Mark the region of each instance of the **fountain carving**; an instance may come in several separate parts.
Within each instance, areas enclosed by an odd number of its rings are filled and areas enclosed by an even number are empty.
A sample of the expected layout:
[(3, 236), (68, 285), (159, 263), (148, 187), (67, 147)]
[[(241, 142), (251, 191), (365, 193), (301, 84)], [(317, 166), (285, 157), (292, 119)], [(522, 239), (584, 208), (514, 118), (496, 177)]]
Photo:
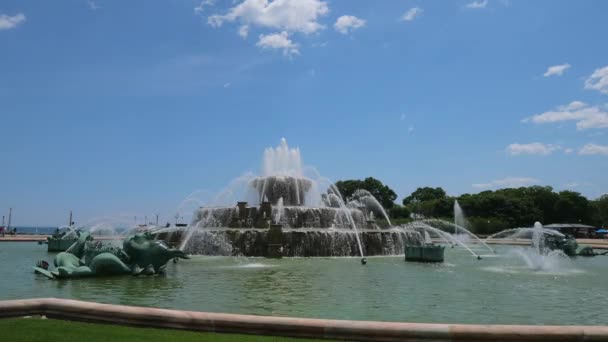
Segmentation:
[(140, 233), (128, 236), (123, 243), (123, 248), (103, 245), (100, 241), (94, 241), (88, 232), (77, 232), (78, 239), (67, 251), (58, 253), (54, 259), (55, 270), (48, 271), (48, 263), (41, 260), (34, 268), (35, 272), (46, 276), (52, 279), (78, 278), (96, 276), (121, 275), (129, 274), (136, 275), (151, 275), (162, 273), (168, 261), (172, 259), (181, 258), (188, 259), (187, 255), (180, 250), (168, 248), (162, 241), (154, 241), (150, 233)]
[[(290, 148), (284, 138), (278, 147), (265, 149), (261, 176), (250, 175), (242, 179), (240, 191), (245, 194), (230, 204), (202, 207), (195, 211), (191, 225), (186, 229), (177, 230), (173, 229), (162, 230), (157, 233), (157, 237), (179, 246), (191, 254), (237, 255), (254, 256), (277, 256), (278, 250), (282, 256), (352, 256), (402, 254), (407, 243), (423, 241), (423, 236), (416, 230), (401, 227), (381, 228), (375, 218), (383, 218), (390, 227), (389, 217), (376, 199), (368, 191), (358, 190), (350, 199), (344, 199), (333, 183), (303, 165), (299, 149)], [(273, 233), (269, 235), (271, 224), (274, 228)], [(226, 193), (235, 194), (234, 188)], [(279, 249), (277, 240), (282, 244)], [(305, 174), (311, 170), (312, 175)]]

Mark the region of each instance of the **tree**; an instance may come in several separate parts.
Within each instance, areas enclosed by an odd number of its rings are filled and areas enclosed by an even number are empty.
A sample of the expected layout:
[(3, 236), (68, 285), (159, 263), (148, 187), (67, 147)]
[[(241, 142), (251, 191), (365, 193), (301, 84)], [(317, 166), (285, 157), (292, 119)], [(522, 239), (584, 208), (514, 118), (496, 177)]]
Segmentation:
[(413, 201), (426, 202), (424, 201), (438, 200), (446, 197), (445, 191), (440, 187), (435, 188), (427, 187), (422, 187), (424, 188), (419, 188), (414, 191), (411, 195), (403, 199), (403, 205), (408, 205)]
[(532, 199), (534, 206), (540, 210), (541, 214), (540, 221), (546, 224), (556, 223), (555, 203), (558, 201), (559, 197), (558, 193), (553, 192), (553, 188), (549, 186), (541, 187), (543, 186), (530, 186), (532, 187), (522, 188), (520, 189), (524, 189), (524, 194)]
[(561, 223), (567, 223), (582, 222), (587, 220), (589, 202), (584, 196), (577, 192), (571, 191), (562, 191), (558, 193), (559, 198), (555, 204), (554, 209), (556, 217)]
[(397, 196), (397, 195), (392, 189), (385, 185), (379, 180), (372, 177), (368, 177), (363, 180), (349, 180), (339, 181), (335, 183), (336, 186), (345, 200), (348, 201), (353, 195), (356, 190), (361, 189), (365, 190), (371, 193), (383, 207), (388, 209), (392, 207)]
[(396, 204), (394, 206), (389, 209), (389, 215), (391, 219), (405, 219), (410, 217), (410, 210), (406, 207)]
[(594, 210), (592, 214), (593, 214), (594, 221), (593, 223), (600, 226), (604, 226), (608, 225), (608, 194), (605, 194), (596, 200), (590, 203), (593, 207)]

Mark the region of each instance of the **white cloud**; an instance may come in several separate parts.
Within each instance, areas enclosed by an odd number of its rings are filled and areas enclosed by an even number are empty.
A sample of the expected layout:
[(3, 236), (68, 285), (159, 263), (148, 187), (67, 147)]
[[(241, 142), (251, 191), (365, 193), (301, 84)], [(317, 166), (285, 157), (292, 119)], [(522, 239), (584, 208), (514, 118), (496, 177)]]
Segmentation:
[(570, 148), (566, 148), (565, 150), (564, 148), (564, 153), (566, 154), (570, 154), (575, 151), (573, 150), (575, 149)]
[(547, 68), (547, 70), (543, 75), (544, 77), (548, 77), (556, 75), (557, 76), (561, 76), (565, 71), (571, 67), (571, 65), (567, 63), (564, 64), (551, 66)]
[(589, 89), (596, 90), (602, 93), (608, 94), (608, 66), (606, 66), (595, 70), (591, 76), (585, 81), (585, 89)]
[(224, 83), (223, 87), (225, 88), (229, 88), (231, 85), (231, 83), (229, 82), (225, 83)]
[(407, 130), (410, 135), (414, 130), (416, 128), (412, 125), (411, 124), (408, 128), (408, 130)]
[(585, 145), (580, 149), (578, 153), (581, 155), (603, 155), (608, 156), (608, 146), (593, 144), (594, 143), (590, 143)]
[(538, 124), (554, 123), (564, 121), (576, 121), (577, 130), (582, 130), (596, 128), (608, 128), (608, 112), (600, 107), (598, 106), (590, 106), (583, 102), (579, 101), (574, 101), (569, 104), (564, 106), (558, 106), (556, 109), (531, 116), (522, 120), (522, 122), (530, 122)]
[(555, 151), (561, 149), (561, 147), (556, 145), (545, 144), (538, 142), (533, 142), (535, 143), (523, 144), (516, 143), (508, 145), (506, 149), (509, 154), (514, 156), (525, 155), (527, 154), (532, 155), (549, 155)]
[(567, 183), (562, 186), (567, 189), (572, 189), (577, 187), (581, 184), (574, 182), (570, 183)]
[(488, 0), (480, 0), (478, 1), (474, 1), (466, 5), (466, 8), (475, 9), (487, 8), (486, 7), (488, 3)]
[(288, 56), (295, 55), (299, 55), (298, 45), (289, 39), (289, 35), (285, 30), (283, 32), (265, 35), (260, 35), (256, 46), (266, 49), (282, 49), (284, 55)]
[(527, 186), (540, 183), (538, 179), (526, 177), (508, 177), (506, 178), (492, 181), (488, 183), (480, 183), (472, 184), (472, 187), (481, 189), (498, 188), (515, 188)]
[(343, 34), (346, 34), (355, 30), (365, 25), (366, 21), (357, 17), (348, 15), (343, 15), (338, 18), (334, 24), (334, 28), (339, 32)]
[(99, 6), (92, 0), (88, 0), (87, 3), (87, 4), (91, 10), (95, 10), (99, 9)]
[(421, 8), (415, 7), (410, 9), (405, 13), (404, 13), (401, 19), (403, 21), (412, 21), (424, 11)]
[(246, 39), (248, 35), (249, 30), (249, 26), (245, 25), (243, 25), (239, 28), (238, 32), (239, 36), (240, 36), (244, 39)]
[(328, 13), (329, 9), (326, 2), (318, 0), (276, 0), (272, 1), (264, 0), (246, 0), (229, 9), (228, 13), (222, 15), (216, 14), (212, 15), (208, 18), (208, 22), (211, 26), (218, 27), (222, 26), (226, 22), (233, 22), (238, 20), (244, 25), (265, 27), (290, 32), (301, 32), (307, 34), (317, 32), (325, 27), (317, 21), (320, 17)]
[(199, 15), (203, 13), (205, 8), (206, 7), (210, 7), (214, 5), (215, 4), (215, 0), (204, 0), (200, 2), (200, 4), (196, 7), (194, 8), (194, 12)]
[(14, 28), (18, 25), (24, 22), (26, 19), (25, 15), (21, 13), (19, 13), (13, 16), (4, 15), (4, 14), (0, 15), (0, 30), (6, 30)]

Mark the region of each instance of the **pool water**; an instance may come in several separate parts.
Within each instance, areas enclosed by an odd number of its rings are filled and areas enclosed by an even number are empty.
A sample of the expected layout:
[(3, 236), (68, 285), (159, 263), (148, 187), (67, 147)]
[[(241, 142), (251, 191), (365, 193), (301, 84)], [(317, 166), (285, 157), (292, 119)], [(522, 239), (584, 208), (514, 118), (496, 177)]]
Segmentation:
[(369, 257), (367, 265), (362, 266), (357, 258), (291, 258), (279, 259), (194, 256), (190, 259), (168, 264), (166, 275), (150, 277), (134, 277), (130, 276), (68, 280), (53, 280), (34, 274), (32, 267), (40, 258), (52, 262), (54, 254), (46, 252), (46, 246), (22, 242), (1, 242), (0, 250), (0, 299), (16, 299), (40, 297), (56, 297), (119, 304), (217, 312), (340, 319), (448, 323), (605, 325), (608, 321), (608, 257), (560, 259), (551, 261), (550, 267), (532, 270), (520, 256), (523, 247), (497, 246), (497, 253), (478, 260), (462, 249), (446, 249), (445, 264), (406, 263), (403, 256), (385, 257)]

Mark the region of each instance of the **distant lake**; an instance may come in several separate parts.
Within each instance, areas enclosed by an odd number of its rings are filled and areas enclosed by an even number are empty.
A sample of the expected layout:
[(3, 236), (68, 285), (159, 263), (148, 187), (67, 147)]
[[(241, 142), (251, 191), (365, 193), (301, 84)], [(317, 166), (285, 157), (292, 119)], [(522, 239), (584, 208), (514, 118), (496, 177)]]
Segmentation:
[[(49, 235), (54, 233), (58, 226), (41, 226), (37, 227), (27, 226), (11, 226), (11, 230), (16, 227), (18, 234), (32, 234)], [(114, 228), (114, 232), (121, 233), (128, 228)], [(109, 234), (107, 232), (99, 231), (94, 234), (103, 235)], [(81, 226), (77, 228), (82, 228)]]
[(47, 234), (51, 234), (58, 228), (57, 226), (49, 227), (51, 226), (37, 227), (29, 227), (15, 226), (11, 226), (11, 229), (16, 228), (18, 234), (41, 234), (45, 235)]

